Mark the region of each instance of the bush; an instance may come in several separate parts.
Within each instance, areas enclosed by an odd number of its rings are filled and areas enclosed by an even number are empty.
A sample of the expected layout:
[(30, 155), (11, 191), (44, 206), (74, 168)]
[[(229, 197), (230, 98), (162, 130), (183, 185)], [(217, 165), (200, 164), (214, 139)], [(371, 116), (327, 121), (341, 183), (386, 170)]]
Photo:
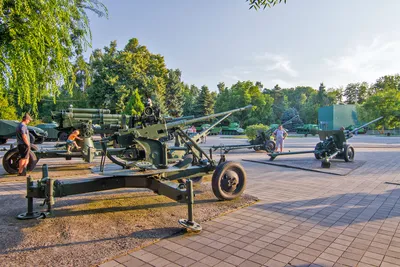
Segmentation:
[(265, 125), (261, 124), (254, 124), (249, 126), (245, 129), (245, 133), (249, 140), (254, 140), (256, 138), (257, 134), (258, 131), (261, 130), (265, 131), (269, 129), (269, 127)]

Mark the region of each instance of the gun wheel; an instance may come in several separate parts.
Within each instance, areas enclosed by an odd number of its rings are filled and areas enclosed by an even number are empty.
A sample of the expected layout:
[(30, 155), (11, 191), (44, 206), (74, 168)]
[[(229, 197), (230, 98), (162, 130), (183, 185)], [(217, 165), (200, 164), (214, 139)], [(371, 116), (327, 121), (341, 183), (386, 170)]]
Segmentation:
[(317, 143), (314, 150), (314, 154), (315, 158), (319, 160), (323, 158), (322, 157), (319, 151), (322, 149), (322, 142), (318, 142), (320, 143)]
[(215, 196), (220, 200), (231, 200), (236, 198), (240, 196), (243, 192), (245, 188), (247, 176), (241, 164), (235, 162), (231, 162), (227, 161), (217, 166), (217, 167), (212, 177), (212, 188)]
[[(10, 174), (16, 174), (18, 173), (19, 161), (21, 158), (19, 153), (18, 148), (14, 148), (10, 150), (4, 155), (2, 163), (3, 163), (3, 168)], [(38, 161), (38, 160), (34, 152), (32, 151), (33, 150), (29, 151), (29, 162), (27, 167), (27, 171), (32, 171), (35, 167)]]
[(350, 145), (346, 145), (344, 148), (344, 158), (345, 162), (352, 162), (354, 159), (355, 151), (354, 153), (354, 148)]
[(272, 152), (274, 151), (276, 147), (276, 143), (274, 141), (268, 140), (265, 142), (264, 149), (268, 152)]

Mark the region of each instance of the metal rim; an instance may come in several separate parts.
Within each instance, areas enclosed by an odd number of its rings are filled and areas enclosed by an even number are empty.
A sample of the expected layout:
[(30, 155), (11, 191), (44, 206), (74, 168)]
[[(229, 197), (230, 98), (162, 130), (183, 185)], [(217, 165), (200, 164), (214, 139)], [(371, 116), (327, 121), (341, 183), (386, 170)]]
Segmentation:
[(234, 197), (239, 195), (239, 194), (242, 190), (244, 186), (244, 181), (245, 177), (240, 168), (236, 167), (237, 166), (232, 166), (224, 171), (220, 179), (219, 186), (222, 192), (226, 195), (228, 195)]

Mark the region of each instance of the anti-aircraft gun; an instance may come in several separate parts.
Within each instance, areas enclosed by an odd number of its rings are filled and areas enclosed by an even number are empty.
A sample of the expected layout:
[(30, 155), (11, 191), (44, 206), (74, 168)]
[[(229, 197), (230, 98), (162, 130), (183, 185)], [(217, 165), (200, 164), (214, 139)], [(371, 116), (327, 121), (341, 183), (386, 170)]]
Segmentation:
[[(276, 127), (272, 127), (265, 131), (261, 130), (258, 131), (255, 139), (248, 141), (251, 143), (248, 145), (225, 145), (213, 146), (214, 151), (218, 149), (221, 149), (226, 155), (229, 151), (234, 150), (247, 148), (249, 149), (253, 149), (256, 151), (260, 151), (262, 150), (268, 152), (273, 152), (275, 149), (276, 145), (275, 141), (271, 140), (271, 139), (273, 132), (278, 128)], [(289, 120), (282, 124), (282, 126), (283, 126), (292, 122), (295, 118), (299, 117), (299, 115), (296, 115)]]
[[(83, 148), (81, 150), (73, 149), (71, 154), (67, 154), (66, 143), (57, 144), (55, 149), (42, 150), (36, 149), (30, 152), (30, 159), (27, 168), (29, 172), (34, 169), (38, 161), (43, 158), (64, 158), (67, 160), (74, 158), (81, 158), (86, 162), (93, 162), (95, 156), (102, 156), (102, 147), (100, 142), (93, 142), (93, 134), (100, 134), (103, 136), (111, 135), (118, 131), (133, 128), (142, 123), (147, 125), (152, 124), (157, 122), (160, 115), (159, 113), (150, 115), (144, 113), (138, 116), (132, 116), (121, 114), (111, 114), (110, 110), (106, 109), (73, 108), (71, 107), (63, 111), (52, 112), (52, 119), (58, 123), (57, 129), (64, 132), (71, 132), (76, 129), (80, 130), (80, 135), (83, 140), (77, 140), (78, 145)], [(18, 173), (18, 163), (20, 158), (19, 153), (17, 148), (12, 148), (3, 156), (3, 167), (8, 173), (13, 174)], [(167, 121), (174, 122), (182, 118), (168, 118)], [(188, 116), (185, 118), (190, 118), (194, 116)]]
[(351, 131), (346, 131), (344, 128), (339, 130), (323, 131), (318, 132), (321, 142), (317, 143), (314, 149), (309, 151), (286, 152), (280, 153), (269, 153), (270, 159), (272, 162), (276, 157), (286, 155), (293, 155), (300, 154), (313, 153), (316, 159), (321, 160), (321, 167), (326, 168), (330, 168), (330, 160), (334, 158), (337, 159), (342, 159), (346, 162), (353, 162), (355, 153), (353, 146), (347, 143), (347, 140), (353, 137), (355, 132), (362, 128), (364, 128), (373, 123), (383, 118), (384, 117), (380, 117), (361, 126), (356, 128)]
[[(188, 204), (188, 219), (178, 220), (181, 225), (194, 231), (201, 231), (201, 226), (193, 220), (193, 209), (194, 199), (192, 179), (212, 174), (212, 189), (216, 197), (221, 200), (230, 200), (239, 197), (244, 191), (246, 184), (246, 174), (240, 163), (227, 161), (223, 155), (217, 163), (213, 158), (211, 149), (209, 155), (198, 146), (197, 142), (186, 134), (182, 127), (202, 120), (219, 117), (225, 118), (234, 112), (242, 111), (252, 106), (242, 108), (203, 117), (166, 123), (151, 107), (147, 107), (142, 117), (143, 120), (134, 127), (126, 130), (121, 130), (109, 137), (102, 139), (102, 150), (103, 154), (100, 167), (103, 177), (88, 179), (77, 178), (77, 180), (55, 180), (49, 177), (47, 165), (43, 165), (43, 179), (33, 183), (31, 177), (27, 177), (27, 201), (28, 211), (16, 217), (20, 219), (28, 219), (52, 215), (55, 198), (71, 195), (128, 187), (129, 188), (147, 188), (158, 194), (166, 196), (176, 201)], [(169, 130), (173, 131), (185, 145), (185, 156), (172, 164), (168, 160), (168, 153), (169, 149), (166, 143), (162, 143), (159, 139), (167, 135)], [(33, 212), (33, 198), (42, 198), (48, 209), (44, 212)], [(104, 171), (106, 156), (125, 169), (116, 171)], [(121, 146), (119, 150), (109, 148), (106, 143), (113, 139)]]

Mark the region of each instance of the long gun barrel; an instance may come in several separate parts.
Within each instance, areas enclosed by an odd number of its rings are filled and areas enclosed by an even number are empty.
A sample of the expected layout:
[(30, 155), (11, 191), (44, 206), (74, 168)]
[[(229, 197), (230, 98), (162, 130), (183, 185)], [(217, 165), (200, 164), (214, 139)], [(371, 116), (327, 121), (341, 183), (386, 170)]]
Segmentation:
[(293, 117), (289, 120), (282, 124), (282, 126), (287, 125), (285, 124), (291, 123), (291, 121), (300, 116), (298, 115), (297, 115)]
[(248, 105), (248, 106), (241, 108), (236, 109), (224, 112), (213, 114), (206, 116), (196, 118), (187, 120), (181, 120), (173, 122), (167, 123), (166, 125), (168, 129), (176, 127), (184, 126), (193, 124), (194, 123), (208, 120), (214, 118), (223, 116), (237, 112), (245, 110), (252, 108), (252, 105)]
[(351, 131), (350, 132), (350, 133), (354, 133), (362, 128), (363, 128), (383, 118), (383, 116), (380, 117), (369, 122), (361, 126), (356, 128)]

